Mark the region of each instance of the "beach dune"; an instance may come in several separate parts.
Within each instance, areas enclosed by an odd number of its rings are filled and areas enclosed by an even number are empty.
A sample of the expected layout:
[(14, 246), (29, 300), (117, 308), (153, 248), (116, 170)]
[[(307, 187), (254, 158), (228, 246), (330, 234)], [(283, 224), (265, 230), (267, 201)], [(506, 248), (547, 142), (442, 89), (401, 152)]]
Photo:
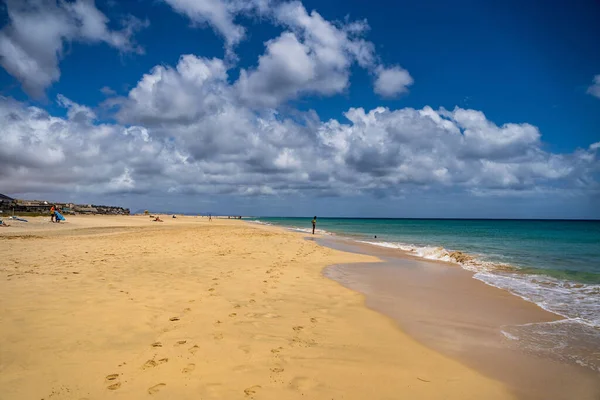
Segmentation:
[(327, 265), (377, 261), (372, 257), (324, 248), (298, 234), (234, 221), (183, 217), (155, 224), (146, 217), (89, 217), (70, 217), (65, 225), (35, 222), (11, 227), (0, 233), (0, 399), (12, 399), (330, 399), (509, 399), (512, 395), (499, 383), (414, 341), (387, 318), (365, 307), (363, 297), (322, 276), (322, 271)]

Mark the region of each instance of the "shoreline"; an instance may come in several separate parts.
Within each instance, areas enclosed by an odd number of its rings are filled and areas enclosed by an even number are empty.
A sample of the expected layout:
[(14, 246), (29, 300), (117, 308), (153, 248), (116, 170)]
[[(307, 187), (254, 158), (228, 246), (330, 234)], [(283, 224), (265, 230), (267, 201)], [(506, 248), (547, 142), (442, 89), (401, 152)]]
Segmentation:
[(190, 217), (154, 223), (143, 217), (70, 217), (65, 225), (42, 223), (0, 232), (0, 252), (5, 262), (0, 271), (0, 324), (0, 393), (12, 399), (47, 398), (59, 399), (84, 398), (227, 399), (377, 398), (452, 399), (509, 399), (514, 397), (503, 384), (421, 344), (396, 327), (392, 320), (364, 306), (364, 295), (345, 288), (321, 274), (328, 265), (378, 261), (375, 257), (336, 251), (302, 239), (302, 235), (225, 220), (211, 221)]
[(377, 247), (344, 239), (327, 237), (315, 240), (326, 247), (379, 257), (382, 262), (332, 266), (324, 269), (324, 275), (338, 282), (342, 285), (365, 295), (366, 306), (389, 317), (396, 322), (401, 330), (425, 345), (433, 349), (506, 384), (521, 399), (596, 399), (600, 394), (600, 384), (596, 373), (588, 368), (556, 360), (544, 354), (527, 351), (511, 341), (503, 330), (515, 326), (540, 323), (552, 323), (565, 321), (564, 317), (546, 310), (505, 290), (494, 287), (473, 278), (473, 272), (462, 269), (456, 264), (435, 260), (425, 260), (406, 252)]
[[(418, 245), (405, 244), (401, 241), (394, 241), (392, 231), (387, 232), (391, 237), (385, 239), (369, 236), (362, 226), (345, 225), (345, 221), (339, 221), (338, 226), (334, 224), (325, 228), (334, 232), (320, 231), (328, 238), (350, 241), (355, 246), (366, 246), (361, 253), (378, 254), (407, 257), (411, 260), (438, 263), (446, 266), (457, 267), (470, 272), (470, 277), (484, 283), (488, 286), (508, 292), (553, 314), (561, 317), (553, 323), (533, 323), (514, 326), (502, 331), (506, 337), (519, 342), (521, 346), (532, 352), (544, 353), (565, 362), (584, 366), (600, 374), (600, 354), (596, 350), (600, 344), (600, 329), (598, 317), (598, 306), (600, 285), (588, 282), (579, 281), (571, 276), (564, 276), (549, 269), (537, 270), (531, 267), (520, 267), (503, 262), (493, 261), (484, 254), (464, 252), (464, 248), (458, 247), (453, 250), (430, 244), (424, 244), (423, 240), (414, 239)], [(287, 227), (276, 221), (252, 221), (261, 224), (274, 225), (296, 232), (307, 232), (306, 228), (300, 228), (296, 219), (284, 219)], [(506, 249), (506, 254), (512, 254), (510, 249)], [(503, 256), (496, 254), (496, 258)]]

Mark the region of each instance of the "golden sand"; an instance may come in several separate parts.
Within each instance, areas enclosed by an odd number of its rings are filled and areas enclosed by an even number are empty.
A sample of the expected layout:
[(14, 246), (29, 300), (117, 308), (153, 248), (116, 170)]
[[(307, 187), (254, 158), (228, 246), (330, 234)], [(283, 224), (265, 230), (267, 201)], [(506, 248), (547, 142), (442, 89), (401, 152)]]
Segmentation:
[(0, 230), (0, 399), (268, 399), (505, 399), (511, 396), (502, 385), (419, 344), (398, 329), (392, 321), (365, 307), (363, 297), (322, 276), (321, 269), (330, 264), (374, 261), (374, 258), (321, 247), (298, 234), (234, 221), (193, 218), (165, 219), (164, 223), (150, 222), (148, 217), (70, 217), (65, 225), (36, 221)]

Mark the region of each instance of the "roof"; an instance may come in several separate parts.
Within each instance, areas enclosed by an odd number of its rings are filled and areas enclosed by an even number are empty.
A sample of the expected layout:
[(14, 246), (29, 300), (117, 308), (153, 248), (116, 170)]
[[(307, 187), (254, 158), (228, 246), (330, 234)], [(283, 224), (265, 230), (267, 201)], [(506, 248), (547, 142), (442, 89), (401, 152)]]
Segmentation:
[(0, 193), (0, 201), (12, 201), (15, 200), (7, 196)]

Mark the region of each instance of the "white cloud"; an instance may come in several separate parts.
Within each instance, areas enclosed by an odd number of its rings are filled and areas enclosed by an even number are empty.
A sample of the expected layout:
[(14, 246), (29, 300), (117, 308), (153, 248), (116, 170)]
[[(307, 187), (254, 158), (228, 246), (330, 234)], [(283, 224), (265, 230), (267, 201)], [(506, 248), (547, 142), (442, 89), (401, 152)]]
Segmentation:
[(283, 27), (285, 31), (279, 36), (265, 43), (266, 51), (259, 59), (257, 67), (241, 70), (237, 87), (243, 100), (258, 107), (275, 107), (287, 101), (306, 95), (330, 96), (346, 91), (350, 84), (350, 68), (355, 63), (378, 76), (377, 92), (389, 97), (403, 92), (413, 82), (408, 72), (398, 66), (387, 69), (380, 66), (374, 45), (363, 38), (369, 27), (366, 20), (337, 22), (328, 21), (315, 11), (308, 12), (301, 2), (297, 1), (276, 3), (269, 0), (164, 0), (176, 10), (198, 23), (208, 23), (226, 39), (227, 56), (231, 55), (231, 48), (245, 37), (245, 29), (234, 22), (237, 15), (250, 15), (258, 13), (275, 24)]
[(228, 48), (232, 47), (239, 43), (245, 36), (245, 28), (235, 23), (235, 19), (238, 14), (247, 14), (255, 12), (264, 13), (269, 11), (270, 0), (163, 0), (168, 4), (176, 11), (187, 16), (193, 22), (197, 24), (208, 24), (218, 33), (224, 37)]
[(103, 42), (121, 51), (128, 52), (142, 52), (142, 48), (132, 42), (132, 35), (147, 24), (133, 17), (124, 20), (124, 28), (118, 32), (107, 28), (108, 18), (95, 7), (93, 0), (78, 0), (74, 2), (58, 2), (54, 0), (8, 0), (6, 4), (9, 22), (0, 32), (0, 63), (7, 72), (19, 80), (26, 92), (35, 97), (41, 97), (45, 89), (60, 78), (59, 62), (65, 42), (74, 41), (95, 43)]
[(288, 29), (277, 38), (266, 42), (266, 53), (259, 58), (258, 66), (254, 69), (242, 70), (237, 85), (241, 98), (252, 104), (262, 107), (275, 107), (288, 100), (295, 99), (303, 95), (319, 95), (328, 96), (344, 92), (349, 87), (350, 68), (354, 62), (365, 68), (372, 68), (375, 64), (374, 46), (360, 37), (369, 28), (365, 21), (351, 22), (336, 25), (326, 20), (314, 10), (309, 14), (300, 2), (290, 2), (274, 7), (272, 17), (274, 22)]
[(144, 75), (135, 88), (131, 90), (118, 115), (121, 120), (126, 120), (136, 123), (151, 124), (155, 121), (164, 122), (190, 122), (207, 113), (214, 113), (222, 106), (229, 89), (225, 84), (227, 79), (227, 74), (223, 61), (219, 59), (205, 59), (190, 55), (184, 55), (180, 59), (176, 69), (156, 65), (149, 74)]
[(389, 68), (380, 67), (376, 69), (376, 79), (374, 85), (374, 91), (383, 97), (390, 98), (395, 97), (401, 94), (408, 92), (408, 87), (414, 83), (413, 79), (406, 70), (397, 66)]
[(600, 74), (595, 76), (593, 80), (593, 84), (587, 89), (587, 93), (593, 96), (600, 98)]
[(241, 26), (234, 23), (234, 14), (230, 8), (228, 2), (220, 0), (165, 0), (173, 9), (180, 13), (187, 15), (193, 22), (201, 24), (208, 23), (218, 32), (224, 36), (228, 45), (231, 46), (236, 44), (245, 36), (245, 29)]
[(106, 96), (112, 96), (116, 95), (116, 91), (111, 88), (107, 86), (103, 86), (100, 90), (100, 92)]
[(315, 54), (316, 58), (327, 64), (338, 65), (356, 60), (362, 67), (367, 67), (373, 64), (375, 56), (372, 43), (364, 41), (361, 37), (368, 29), (368, 25), (365, 21), (338, 23), (337, 25), (325, 19), (315, 10), (308, 13), (305, 7), (298, 1), (283, 3), (274, 9), (274, 21), (290, 29), (300, 37)]
[(263, 107), (276, 107), (284, 101), (311, 94), (330, 95), (341, 92), (348, 86), (349, 71), (348, 73), (349, 62), (342, 53), (338, 53), (338, 59), (323, 60), (307, 45), (300, 42), (294, 33), (286, 32), (279, 37), (268, 42), (266, 54), (260, 57), (258, 67), (250, 71), (242, 70), (237, 84), (241, 97), (249, 103)]

